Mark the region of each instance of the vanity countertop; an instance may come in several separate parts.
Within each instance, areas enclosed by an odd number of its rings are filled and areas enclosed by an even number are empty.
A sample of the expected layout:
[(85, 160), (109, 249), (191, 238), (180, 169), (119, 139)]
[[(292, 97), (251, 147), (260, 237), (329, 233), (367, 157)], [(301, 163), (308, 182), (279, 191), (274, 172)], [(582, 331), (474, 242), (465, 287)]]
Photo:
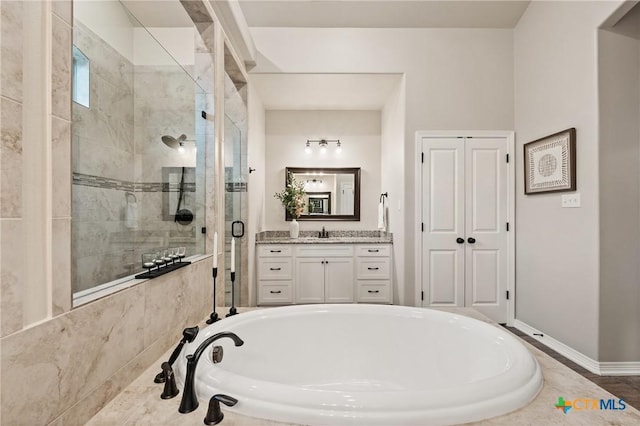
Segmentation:
[(299, 238), (294, 239), (289, 237), (288, 231), (264, 231), (256, 235), (256, 244), (391, 244), (393, 241), (392, 234), (378, 231), (328, 231), (330, 236), (327, 238), (322, 238), (318, 237), (318, 231), (301, 231)]

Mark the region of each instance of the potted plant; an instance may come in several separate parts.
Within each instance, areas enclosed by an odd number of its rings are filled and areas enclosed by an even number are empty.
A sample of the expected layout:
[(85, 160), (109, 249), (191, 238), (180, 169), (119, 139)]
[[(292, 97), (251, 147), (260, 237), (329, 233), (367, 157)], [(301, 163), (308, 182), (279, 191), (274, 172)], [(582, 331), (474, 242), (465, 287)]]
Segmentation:
[(290, 225), (290, 238), (298, 238), (299, 232), (299, 225), (296, 220), (302, 213), (306, 204), (305, 199), (306, 193), (304, 189), (304, 182), (296, 180), (290, 172), (287, 175), (287, 184), (284, 190), (275, 194), (274, 197), (280, 200), (285, 209), (293, 218)]

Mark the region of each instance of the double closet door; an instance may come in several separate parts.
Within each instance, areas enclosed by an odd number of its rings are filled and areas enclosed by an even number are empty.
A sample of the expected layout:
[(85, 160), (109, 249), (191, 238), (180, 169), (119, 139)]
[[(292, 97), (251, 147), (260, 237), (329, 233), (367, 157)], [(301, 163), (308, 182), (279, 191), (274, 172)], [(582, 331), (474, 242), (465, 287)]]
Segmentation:
[(423, 306), (472, 307), (498, 322), (503, 323), (507, 320), (508, 299), (509, 249), (509, 199), (508, 194), (509, 160), (508, 156), (509, 144), (507, 137), (421, 137), (423, 157), (420, 187), (422, 221), (421, 248), (421, 297)]

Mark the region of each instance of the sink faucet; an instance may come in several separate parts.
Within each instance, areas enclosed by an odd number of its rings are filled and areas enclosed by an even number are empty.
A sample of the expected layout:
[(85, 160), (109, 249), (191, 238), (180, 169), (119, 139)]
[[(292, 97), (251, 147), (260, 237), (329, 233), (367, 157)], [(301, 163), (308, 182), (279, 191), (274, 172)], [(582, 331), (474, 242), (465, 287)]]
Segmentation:
[(221, 332), (211, 336), (204, 340), (194, 352), (194, 353), (186, 356), (187, 362), (187, 367), (182, 398), (179, 409), (179, 413), (188, 413), (193, 411), (198, 408), (199, 403), (195, 393), (195, 371), (199, 360), (205, 349), (215, 341), (226, 337), (231, 338), (234, 342), (235, 346), (242, 346), (245, 342), (232, 332)]
[(323, 230), (319, 232), (319, 238), (328, 238), (329, 236), (329, 235), (328, 231), (325, 231), (325, 227), (323, 225), (322, 229)]

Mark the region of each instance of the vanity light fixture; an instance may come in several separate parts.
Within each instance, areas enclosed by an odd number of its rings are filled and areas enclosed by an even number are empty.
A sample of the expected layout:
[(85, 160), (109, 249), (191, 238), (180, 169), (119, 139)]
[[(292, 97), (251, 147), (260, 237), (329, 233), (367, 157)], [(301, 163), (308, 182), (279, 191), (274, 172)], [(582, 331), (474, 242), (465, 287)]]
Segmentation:
[(310, 144), (314, 143), (318, 144), (322, 153), (325, 153), (330, 143), (337, 143), (336, 152), (339, 153), (342, 151), (341, 144), (340, 140), (333, 140), (321, 139), (319, 140), (307, 140), (305, 147), (305, 152), (310, 153), (312, 152)]

